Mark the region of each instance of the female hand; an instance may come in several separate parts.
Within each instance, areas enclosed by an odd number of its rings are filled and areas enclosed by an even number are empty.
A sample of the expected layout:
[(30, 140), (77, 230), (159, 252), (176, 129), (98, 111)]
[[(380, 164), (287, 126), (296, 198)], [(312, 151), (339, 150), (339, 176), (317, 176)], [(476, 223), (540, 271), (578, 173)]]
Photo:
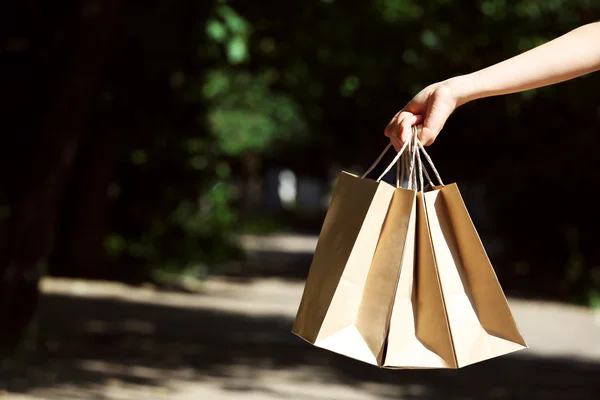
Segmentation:
[(459, 100), (453, 91), (452, 86), (449, 81), (444, 81), (428, 86), (420, 92), (397, 114), (393, 118), (385, 129), (385, 135), (389, 137), (397, 152), (400, 150), (404, 144), (410, 137), (412, 125), (423, 124), (419, 132), (419, 139), (423, 145), (428, 146), (432, 144), (440, 132), (449, 116), (459, 106)]

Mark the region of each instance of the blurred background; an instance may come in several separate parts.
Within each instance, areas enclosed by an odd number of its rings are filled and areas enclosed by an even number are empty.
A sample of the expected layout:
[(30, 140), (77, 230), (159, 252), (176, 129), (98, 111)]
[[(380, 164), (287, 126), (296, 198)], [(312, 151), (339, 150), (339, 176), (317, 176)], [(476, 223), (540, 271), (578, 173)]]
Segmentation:
[(384, 371), (307, 345), (289, 333), (331, 191), (340, 170), (363, 172), (387, 144), (382, 129), (419, 89), (431, 83), (488, 66), (600, 18), (599, 0), (495, 0), (251, 1), (7, 0), (0, 5), (0, 116), (0, 398), (21, 399), (324, 399), (600, 399), (600, 263), (598, 194), (600, 103), (600, 73), (537, 91), (473, 102), (456, 111), (430, 152), (446, 181), (457, 181), (531, 349), (456, 371)]

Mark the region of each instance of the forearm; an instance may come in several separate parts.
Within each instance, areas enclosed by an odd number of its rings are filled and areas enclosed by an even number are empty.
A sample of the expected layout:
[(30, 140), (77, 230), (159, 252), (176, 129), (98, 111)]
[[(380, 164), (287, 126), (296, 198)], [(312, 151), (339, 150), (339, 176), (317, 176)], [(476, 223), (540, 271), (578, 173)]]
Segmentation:
[(480, 98), (513, 93), (541, 87), (565, 81), (600, 69), (600, 21), (576, 29), (560, 37), (512, 58), (476, 72), (450, 79), (447, 83), (458, 99), (458, 105)]

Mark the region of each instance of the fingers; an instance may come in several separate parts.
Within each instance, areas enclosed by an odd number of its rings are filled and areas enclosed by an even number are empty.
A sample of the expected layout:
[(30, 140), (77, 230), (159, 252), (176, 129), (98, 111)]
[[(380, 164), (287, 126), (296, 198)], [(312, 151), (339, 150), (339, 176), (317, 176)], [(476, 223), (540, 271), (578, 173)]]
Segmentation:
[(403, 145), (397, 137), (392, 135), (391, 137), (390, 135), (390, 140), (392, 144), (396, 151), (400, 151)]
[(412, 114), (408, 114), (400, 122), (399, 138), (402, 145), (410, 140), (412, 132), (412, 126), (418, 124), (419, 117)]
[(384, 134), (391, 139), (390, 140), (396, 151), (400, 151), (404, 145), (409, 139), (411, 134), (412, 126), (421, 123), (424, 118), (420, 115), (415, 115), (406, 111), (401, 111), (395, 115), (386, 128)]
[(384, 133), (387, 137), (391, 137), (396, 136), (396, 133), (398, 125), (398, 120), (399, 116), (402, 112), (403, 111), (399, 111), (392, 119), (385, 128)]
[(430, 128), (423, 126), (419, 131), (419, 132), (418, 136), (421, 143), (425, 146), (429, 146), (433, 144), (437, 136), (438, 132), (435, 131)]
[(389, 137), (392, 144), (397, 151), (401, 150), (402, 145), (400, 141), (398, 133), (400, 120), (399, 118), (401, 111), (396, 114), (388, 124), (385, 129), (384, 134)]

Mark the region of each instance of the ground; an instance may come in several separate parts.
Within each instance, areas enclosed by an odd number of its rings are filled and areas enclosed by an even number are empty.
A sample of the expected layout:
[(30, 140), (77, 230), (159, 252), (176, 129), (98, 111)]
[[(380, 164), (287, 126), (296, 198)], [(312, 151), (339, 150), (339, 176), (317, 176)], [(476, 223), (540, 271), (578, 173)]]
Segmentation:
[(166, 292), (149, 287), (133, 287), (112, 283), (49, 279), (42, 283), (43, 296), (39, 316), (39, 343), (34, 358), (27, 358), (4, 373), (0, 380), (5, 389), (0, 399), (87, 399), (264, 400), (278, 399), (301, 400), (308, 399), (329, 400), (398, 399), (402, 400), (531, 399), (600, 400), (600, 314), (588, 309), (559, 304), (510, 299), (515, 317), (531, 349), (457, 370), (386, 371), (313, 347), (294, 336), (290, 331), (302, 291), (303, 281), (277, 278), (238, 279), (211, 277), (199, 289), (199, 293)]

